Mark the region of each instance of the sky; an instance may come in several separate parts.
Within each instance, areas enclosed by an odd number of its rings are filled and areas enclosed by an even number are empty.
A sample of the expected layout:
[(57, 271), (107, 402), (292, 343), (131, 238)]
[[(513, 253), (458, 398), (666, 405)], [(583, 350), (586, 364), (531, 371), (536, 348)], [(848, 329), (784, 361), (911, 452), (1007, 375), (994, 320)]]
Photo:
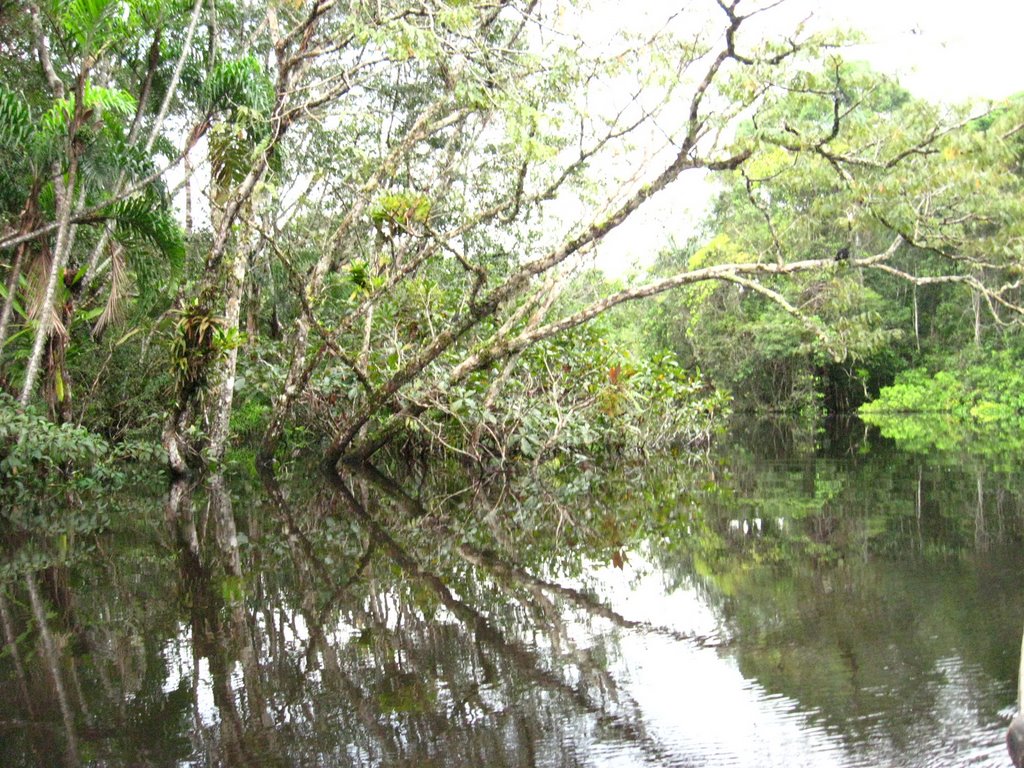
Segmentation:
[(916, 94), (935, 100), (961, 101), (967, 98), (1001, 99), (1024, 89), (1024, 69), (1021, 65), (1021, 30), (1024, 26), (1024, 4), (1011, 0), (971, 0), (967, 2), (952, 2), (947, 0), (821, 0), (801, 4), (815, 9), (819, 15), (865, 31), (873, 41), (856, 52), (883, 70), (897, 72), (903, 84)]
[[(1024, 56), (1021, 32), (1024, 27), (1024, 3), (1016, 0), (972, 0), (963, 3), (946, 0), (790, 0), (761, 17), (779, 30), (789, 30), (808, 16), (810, 27), (858, 29), (868, 37), (865, 43), (843, 51), (844, 59), (869, 61), (876, 69), (894, 74), (915, 95), (934, 101), (959, 104), (969, 100), (1000, 100), (1024, 89)], [(702, 180), (689, 178), (677, 182), (662, 199), (655, 198), (599, 247), (596, 262), (609, 275), (619, 277), (652, 258), (659, 250), (691, 229), (702, 214), (710, 193)], [(695, 5), (681, 0), (632, 0), (634, 18), (639, 18), (635, 9), (644, 6), (654, 19), (674, 12), (677, 8)], [(595, 0), (595, 5), (608, 7), (610, 25), (622, 17), (620, 0)], [(754, 7), (762, 3), (747, 1), (739, 7)]]
[[(970, 98), (999, 100), (1024, 89), (1024, 71), (1021, 32), (1024, 28), (1024, 0), (974, 0), (955, 2), (948, 0), (788, 0), (761, 17), (777, 31), (791, 31), (797, 22), (809, 17), (811, 26), (856, 28), (868, 35), (867, 43), (844, 51), (845, 58), (869, 60), (877, 69), (896, 74), (904, 85), (916, 95), (935, 101), (960, 103)], [(702, 216), (711, 192), (706, 183), (694, 174), (687, 175), (643, 206), (629, 221), (608, 236), (597, 250), (596, 263), (610, 276), (621, 277), (640, 264), (649, 263), (659, 250), (675, 242), (683, 242)], [(558, 23), (598, 39), (625, 26), (658, 29), (667, 17), (684, 8), (683, 23), (701, 23), (701, 19), (722, 19), (713, 0), (589, 0), (594, 8), (586, 29), (580, 30), (580, 19), (564, 16)], [(586, 210), (569, 203), (566, 220), (586, 218)], [(741, 0), (740, 10), (766, 4), (770, 0)], [(194, 197), (193, 205), (202, 206), (202, 196)], [(176, 172), (168, 177), (176, 184)]]

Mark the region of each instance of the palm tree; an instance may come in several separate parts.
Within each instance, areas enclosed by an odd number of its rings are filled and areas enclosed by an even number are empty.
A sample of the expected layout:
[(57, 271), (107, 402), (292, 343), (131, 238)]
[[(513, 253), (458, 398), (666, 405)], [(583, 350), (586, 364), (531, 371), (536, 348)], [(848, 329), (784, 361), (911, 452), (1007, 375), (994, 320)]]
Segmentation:
[[(33, 44), (50, 93), (35, 116), (28, 102), (6, 89), (0, 89), (0, 158), (10, 160), (0, 172), (0, 216), (13, 223), (14, 236), (1, 239), (15, 250), (7, 271), (0, 320), (0, 366), (24, 360), (20, 399), (23, 406), (31, 400), (41, 371), (45, 371), (44, 390), (53, 411), (68, 399), (68, 377), (64, 362), (76, 300), (82, 297), (103, 307), (93, 313), (98, 333), (119, 318), (133, 261), (138, 268), (155, 258), (180, 269), (184, 254), (184, 238), (173, 216), (154, 158), (161, 127), (172, 103), (202, 7), (201, 0), (195, 2), (174, 70), (165, 73), (163, 99), (150, 125), (146, 142), (140, 147), (140, 128), (149, 113), (157, 72), (168, 67), (159, 54), (163, 27), (175, 22), (175, 4), (150, 4), (144, 10), (158, 18), (146, 19), (138, 8), (125, 20), (111, 0), (78, 0), (60, 6), (46, 19), (36, 4), (28, 3)], [(138, 80), (124, 64), (132, 51), (149, 47), (146, 69)], [(87, 259), (75, 246), (80, 227), (101, 228)], [(119, 87), (95, 84), (97, 79), (130, 85), (138, 97)], [(16, 313), (24, 326), (16, 335), (11, 333)], [(50, 54), (52, 46), (65, 54), (65, 62)], [(84, 286), (94, 289), (83, 297)]]

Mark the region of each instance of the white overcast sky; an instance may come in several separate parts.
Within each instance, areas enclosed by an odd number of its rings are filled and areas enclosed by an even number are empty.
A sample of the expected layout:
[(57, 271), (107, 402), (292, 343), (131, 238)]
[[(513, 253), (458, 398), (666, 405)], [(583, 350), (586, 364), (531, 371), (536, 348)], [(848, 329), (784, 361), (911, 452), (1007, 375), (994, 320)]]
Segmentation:
[[(789, 0), (760, 17), (775, 32), (789, 33), (797, 23), (811, 15), (813, 26), (825, 28), (837, 27), (859, 29), (869, 37), (865, 44), (844, 51), (844, 58), (869, 60), (877, 69), (895, 74), (913, 94), (932, 100), (960, 103), (970, 99), (1000, 99), (1024, 90), (1024, 0)], [(625, 225), (614, 231), (598, 249), (597, 262), (607, 273), (618, 276), (627, 273), (635, 263), (649, 262), (659, 250), (675, 240), (681, 244), (702, 214), (709, 195), (708, 187), (698, 178), (688, 176), (643, 206)], [(712, 0), (589, 0), (593, 8), (588, 21), (572, 17), (568, 8), (555, 24), (590, 34), (598, 38), (625, 27), (659, 29), (666, 18), (683, 9), (682, 17), (700, 24), (700, 19), (720, 21), (722, 16)], [(762, 6), (768, 0), (743, 0), (740, 9)], [(202, 206), (202, 196), (195, 197), (194, 205)], [(170, 174), (174, 184), (178, 174)]]
[[(915, 95), (934, 101), (960, 103), (970, 100), (1000, 100), (1024, 90), (1024, 0), (789, 0), (761, 17), (768, 28), (785, 32), (810, 15), (812, 27), (858, 29), (867, 36), (867, 43), (843, 51), (844, 59), (870, 61), (876, 69), (894, 74)], [(610, 275), (625, 275), (635, 264), (646, 262), (674, 239), (681, 243), (700, 217), (709, 193), (700, 180), (682, 179), (665, 196), (650, 201), (619, 231), (614, 233), (598, 248), (597, 263)], [(609, 26), (650, 16), (651, 24), (678, 9), (706, 5), (715, 8), (710, 0), (699, 3), (686, 0), (591, 0)], [(764, 3), (749, 2), (740, 5), (752, 8)], [(623, 9), (629, 7), (629, 17), (623, 17)]]
[(932, 99), (959, 101), (972, 97), (1000, 99), (1024, 89), (1024, 70), (1022, 66), (1021, 31), (1024, 27), (1024, 4), (1015, 0), (818, 0), (800, 0), (800, 4), (816, 11), (820, 16), (864, 31), (872, 40), (855, 53), (860, 57), (872, 61), (879, 69), (896, 72), (905, 86), (917, 95)]

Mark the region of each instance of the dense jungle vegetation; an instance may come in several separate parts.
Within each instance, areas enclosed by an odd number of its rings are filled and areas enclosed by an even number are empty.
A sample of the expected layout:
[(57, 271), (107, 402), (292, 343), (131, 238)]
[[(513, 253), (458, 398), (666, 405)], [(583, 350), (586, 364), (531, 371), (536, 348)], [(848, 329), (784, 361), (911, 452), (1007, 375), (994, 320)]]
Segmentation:
[[(845, 56), (857, 34), (805, 27), (767, 34), (775, 3), (724, 0), (600, 37), (582, 5), (532, 0), (309, 0), (4, 0), (0, 5), (0, 467), (5, 503), (23, 510), (60, 478), (94, 495), (114, 482), (121, 459), (164, 463), (175, 476), (222, 465), (231, 446), (250, 446), (263, 467), (309, 450), (332, 465), (390, 451), (443, 452), (484, 467), (587, 462), (604, 454), (703, 444), (728, 409), (818, 414), (894, 410), (938, 412), (953, 430), (1016, 426), (1024, 409), (1020, 379), (1024, 101), (954, 106), (925, 103), (884, 73)], [(643, 204), (687, 176), (705, 177), (713, 201), (698, 227), (680, 225), (671, 246), (626, 278), (609, 278), (592, 261), (610, 232), (631, 226)]]
[[(673, 3), (590, 0), (0, 0), (0, 690), (0, 764), (7, 765), (783, 765), (1002, 765), (1019, 660), (1024, 497), (1019, 462), (1024, 443), (1024, 97), (989, 103), (930, 103), (861, 59), (860, 35), (789, 10), (806, 0), (703, 0)], [(624, 241), (647, 258), (626, 266), (618, 249)], [(666, 238), (644, 230), (657, 208)]]

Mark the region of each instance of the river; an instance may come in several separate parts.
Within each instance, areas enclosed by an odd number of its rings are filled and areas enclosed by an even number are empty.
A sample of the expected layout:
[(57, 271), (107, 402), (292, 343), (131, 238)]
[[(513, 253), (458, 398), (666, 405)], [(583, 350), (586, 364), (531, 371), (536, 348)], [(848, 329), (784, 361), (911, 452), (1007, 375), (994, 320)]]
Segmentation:
[(543, 465), (532, 475), (478, 477), (454, 465), (394, 466), (348, 472), (332, 483), (294, 468), (273, 480), (240, 468), (193, 488), (152, 482), (114, 497), (93, 524), (62, 530), (63, 508), (35, 535), (5, 536), (0, 582), (4, 651), (0, 658), (0, 764), (7, 766), (758, 766), (1009, 766), (1003, 735), (1015, 708), (1023, 610), (1024, 475), (1013, 458), (994, 451), (902, 449), (856, 421), (814, 430), (766, 420), (741, 424), (706, 453), (621, 458), (602, 467), (572, 456)]

